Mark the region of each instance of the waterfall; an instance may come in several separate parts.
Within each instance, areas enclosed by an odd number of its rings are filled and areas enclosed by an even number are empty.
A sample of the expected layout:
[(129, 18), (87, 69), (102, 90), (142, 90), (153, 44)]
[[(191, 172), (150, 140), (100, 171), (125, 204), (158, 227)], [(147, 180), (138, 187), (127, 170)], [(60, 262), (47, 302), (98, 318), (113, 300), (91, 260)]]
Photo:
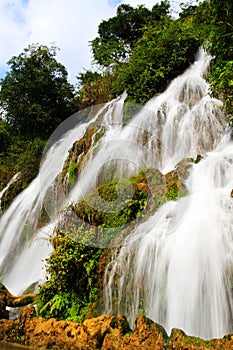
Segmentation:
[[(227, 125), (226, 120), (221, 111), (221, 101), (211, 98), (208, 84), (201, 76), (206, 73), (210, 63), (211, 57), (201, 50), (197, 61), (183, 74), (175, 79), (164, 93), (151, 99), (144, 107), (140, 109), (124, 127), (121, 118), (116, 122), (112, 116), (110, 120), (105, 119), (110, 127), (109, 132), (103, 137), (95, 157), (88, 163), (75, 187), (70, 195), (74, 203), (92, 187), (96, 187), (96, 179), (99, 173), (107, 169), (109, 174), (113, 167), (117, 174), (117, 178), (131, 176), (143, 168), (157, 168), (164, 174), (170, 171), (182, 159), (188, 157), (196, 158), (198, 154), (203, 154), (212, 149), (219, 143)], [(123, 112), (121, 105), (119, 115)]]
[[(212, 108), (218, 102), (210, 98), (207, 85), (201, 76), (207, 67), (208, 56), (204, 56), (180, 77), (175, 80), (164, 94), (151, 100), (149, 104), (154, 107), (166, 105), (166, 114), (161, 113), (162, 127), (157, 126), (160, 136), (162, 133), (162, 148), (152, 148), (148, 155), (152, 157), (156, 154), (157, 165), (166, 174), (181, 157), (188, 157), (200, 154), (204, 156), (200, 162), (193, 165), (186, 183), (189, 195), (178, 200), (168, 202), (146, 221), (138, 226), (125, 240), (120, 250), (115, 251), (105, 272), (104, 291), (104, 313), (125, 314), (133, 329), (136, 317), (141, 313), (164, 326), (169, 334), (173, 328), (180, 328), (188, 334), (208, 339), (222, 336), (232, 331), (233, 305), (232, 293), (233, 271), (233, 200), (231, 196), (233, 185), (233, 145), (228, 134), (223, 133), (221, 118), (217, 109)], [(152, 147), (148, 142), (147, 147)]]
[[(154, 97), (144, 106), (131, 106), (125, 103), (126, 93), (114, 100), (89, 112), (80, 112), (63, 124), (57, 132), (59, 139), (54, 134), (42, 160), (39, 174), (25, 190), (17, 196), (11, 205), (0, 218), (0, 266), (1, 280), (14, 294), (20, 293), (31, 284), (45, 279), (44, 260), (53, 251), (49, 241), (55, 227), (63, 222), (66, 210), (71, 203), (76, 203), (98, 185), (110, 179), (126, 178), (137, 173), (141, 168), (154, 168), (165, 174), (172, 170), (181, 159), (191, 157), (204, 156), (202, 160), (193, 166), (186, 184), (189, 194), (176, 202), (172, 201), (165, 204), (147, 220), (136, 227), (132, 224), (132, 231), (126, 239), (121, 249), (115, 251), (105, 273), (105, 312), (116, 313), (123, 313), (128, 317), (132, 327), (138, 314), (142, 311), (149, 317), (165, 326), (169, 332), (173, 326), (181, 328), (189, 333), (207, 338), (221, 336), (230, 330), (229, 326), (232, 315), (230, 276), (232, 266), (231, 255), (232, 199), (230, 195), (232, 187), (232, 144), (227, 133), (227, 122), (221, 110), (221, 102), (212, 98), (208, 83), (203, 79), (212, 58), (201, 49), (196, 61), (185, 73), (175, 79), (164, 93)], [(76, 141), (86, 136), (91, 127), (94, 130), (90, 141), (90, 149), (78, 155), (83, 158), (78, 170), (78, 180), (69, 191), (59, 181), (59, 177), (64, 169), (66, 161)], [(43, 211), (47, 212), (48, 220), (44, 225), (39, 224)], [(100, 208), (108, 212), (109, 203), (102, 200)], [(96, 141), (97, 132), (102, 136)]]
[[(84, 117), (80, 118), (80, 114), (72, 116), (50, 137), (51, 144), (46, 151), (42, 160), (41, 167), (38, 175), (27, 188), (18, 195), (8, 209), (3, 214), (0, 219), (0, 266), (1, 282), (5, 284), (9, 290), (16, 295), (21, 293), (29, 286), (39, 281), (44, 281), (45, 277), (45, 272), (43, 268), (46, 259), (50, 254), (52, 250), (49, 240), (58, 221), (59, 211), (66, 205), (69, 199), (64, 192), (58, 193), (62, 188), (56, 188), (57, 178), (63, 168), (64, 163), (74, 142), (82, 137), (90, 124), (95, 122), (102, 113), (108, 116), (119, 99), (93, 110), (96, 112), (94, 113), (89, 109), (84, 113)], [(37, 224), (43, 208), (44, 205), (50, 220), (44, 227), (37, 228)], [(68, 130), (63, 136), (56, 141), (57, 136), (67, 129)], [(87, 122), (80, 122), (84, 120), (91, 119)]]
[(206, 154), (205, 158), (193, 167), (187, 182), (189, 195), (176, 202), (172, 201), (167, 203), (146, 222), (142, 224), (128, 236), (118, 255), (113, 258), (106, 271), (106, 283), (105, 288), (106, 312), (123, 313), (129, 318), (132, 327), (137, 316), (142, 310), (153, 320), (163, 325), (169, 333), (172, 328), (180, 328), (189, 334), (206, 338), (221, 337), (232, 330), (233, 303), (232, 296), (233, 240), (233, 200), (230, 195), (233, 185), (233, 143), (227, 143)]

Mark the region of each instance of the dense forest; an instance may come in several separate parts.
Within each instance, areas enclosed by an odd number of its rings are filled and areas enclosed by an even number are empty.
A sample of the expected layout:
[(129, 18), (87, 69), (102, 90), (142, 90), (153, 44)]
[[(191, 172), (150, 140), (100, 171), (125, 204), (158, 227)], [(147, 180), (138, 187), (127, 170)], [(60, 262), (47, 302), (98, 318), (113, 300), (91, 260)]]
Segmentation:
[[(11, 192), (5, 197), (2, 210), (6, 209), (14, 197), (28, 185), (38, 172), (41, 156), (49, 137), (59, 124), (74, 113), (88, 107), (109, 101), (127, 90), (129, 102), (143, 104), (152, 97), (162, 92), (170, 82), (194, 62), (198, 49), (202, 47), (213, 56), (211, 68), (206, 78), (210, 83), (213, 96), (223, 101), (223, 109), (229, 120), (229, 124), (233, 124), (233, 0), (205, 0), (194, 6), (189, 2), (184, 4), (178, 18), (173, 15), (169, 2), (165, 0), (149, 9), (144, 6), (133, 7), (123, 4), (118, 7), (115, 16), (100, 23), (98, 29), (98, 35), (91, 43), (93, 60), (98, 69), (94, 71), (88, 70), (78, 73), (78, 88), (73, 86), (69, 82), (66, 68), (56, 60), (57, 48), (44, 46), (43, 44), (30, 45), (18, 56), (12, 57), (8, 63), (9, 71), (1, 81), (0, 100), (1, 109), (0, 130), (0, 190), (4, 188), (15, 173), (21, 172), (20, 180)], [(53, 239), (54, 252), (48, 260), (48, 271), (50, 278), (46, 285), (41, 287), (38, 297), (38, 313), (43, 316), (81, 321), (88, 311), (95, 315), (95, 303), (100, 283), (101, 270), (100, 255), (102, 263), (107, 255), (105, 250), (90, 248), (65, 236), (64, 232), (58, 232)], [(131, 204), (135, 215), (145, 206), (145, 194), (137, 184), (144, 175), (141, 173), (136, 177), (130, 179), (138, 191), (137, 201)], [(110, 182), (98, 189), (104, 193), (111, 193), (114, 197), (114, 183)], [(167, 198), (175, 199), (178, 194), (171, 192), (166, 194)], [(132, 211), (123, 218), (127, 221), (131, 218)], [(81, 202), (79, 210), (88, 211)], [(114, 217), (106, 220), (122, 220), (122, 218)], [(101, 226), (106, 218), (101, 218)]]

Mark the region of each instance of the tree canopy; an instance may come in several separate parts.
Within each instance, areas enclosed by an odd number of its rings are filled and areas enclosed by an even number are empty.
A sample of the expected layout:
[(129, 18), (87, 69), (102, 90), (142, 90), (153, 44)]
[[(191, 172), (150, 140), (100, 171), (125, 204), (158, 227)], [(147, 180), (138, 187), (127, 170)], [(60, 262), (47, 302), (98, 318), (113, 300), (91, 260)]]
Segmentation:
[(157, 4), (150, 10), (142, 6), (134, 8), (129, 5), (120, 5), (115, 16), (100, 23), (97, 37), (91, 43), (94, 61), (100, 66), (99, 74), (93, 74), (89, 71), (79, 76), (82, 86), (79, 92), (79, 98), (85, 97), (86, 104), (98, 103), (99, 99), (103, 102), (108, 98), (117, 96), (127, 89), (128, 97), (132, 102), (143, 103), (156, 94), (164, 90), (173, 78), (182, 73), (194, 60), (199, 47), (203, 46), (209, 53), (215, 56), (209, 77), (214, 95), (224, 100), (227, 113), (231, 115), (233, 107), (232, 99), (233, 31), (233, 4), (232, 0), (221, 1), (217, 0), (208, 0), (200, 1), (198, 5), (194, 5), (189, 1), (184, 2), (178, 18), (170, 15), (172, 1), (165, 0)]
[(64, 66), (55, 59), (57, 48), (40, 45), (31, 45), (18, 56), (13, 56), (9, 62), (10, 69), (5, 78), (1, 80), (0, 103), (5, 112), (5, 119), (16, 134), (32, 137), (40, 136), (46, 139), (56, 127), (66, 118), (74, 112), (74, 87), (67, 81), (68, 75)]
[(123, 4), (118, 7), (116, 16), (101, 22), (98, 28), (98, 35), (91, 43), (94, 59), (98, 63), (104, 66), (108, 66), (113, 63), (117, 63), (126, 60), (130, 55), (138, 40), (142, 37), (143, 33), (142, 29), (147, 25), (157, 22), (167, 14), (170, 6), (167, 0), (161, 2), (161, 4), (156, 4), (151, 11), (142, 5), (134, 8), (129, 5)]
[(233, 60), (233, 4), (232, 0), (226, 0), (222, 1), (216, 0), (210, 0), (209, 2), (210, 10), (210, 14), (214, 28), (211, 33), (211, 50), (214, 55), (217, 55), (217, 59), (221, 60), (222, 64), (224, 64), (229, 60)]
[(194, 60), (196, 54), (201, 43), (199, 34), (196, 32), (192, 22), (188, 20), (180, 20), (175, 21), (167, 18), (167, 19), (145, 29), (142, 38), (138, 40), (137, 45), (134, 50), (128, 63), (119, 66), (117, 76), (114, 83), (118, 94), (126, 89), (132, 101), (143, 103), (156, 94), (162, 92), (167, 86), (169, 82), (184, 71)]

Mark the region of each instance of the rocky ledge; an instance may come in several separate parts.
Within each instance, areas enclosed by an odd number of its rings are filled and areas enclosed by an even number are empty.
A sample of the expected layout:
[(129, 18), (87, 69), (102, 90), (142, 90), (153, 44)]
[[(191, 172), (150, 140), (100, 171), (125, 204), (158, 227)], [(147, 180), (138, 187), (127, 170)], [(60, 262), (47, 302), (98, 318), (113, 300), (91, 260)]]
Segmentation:
[(127, 320), (124, 316), (103, 315), (95, 318), (87, 319), (82, 323), (77, 323), (66, 321), (57, 321), (53, 319), (46, 320), (35, 315), (35, 309), (32, 305), (24, 308), (15, 320), (0, 319), (0, 345), (8, 343), (17, 343), (23, 345), (25, 349), (37, 349), (90, 350), (98, 349), (105, 350), (134, 350), (138, 349), (142, 350), (153, 349), (151, 350), (192, 349), (217, 349), (226, 350), (233, 349), (233, 335), (228, 335), (221, 339), (215, 339), (207, 341), (194, 337), (188, 336), (182, 331), (177, 329), (173, 329), (170, 338), (162, 327), (144, 316), (139, 316), (136, 321), (136, 326), (134, 330), (130, 330)]

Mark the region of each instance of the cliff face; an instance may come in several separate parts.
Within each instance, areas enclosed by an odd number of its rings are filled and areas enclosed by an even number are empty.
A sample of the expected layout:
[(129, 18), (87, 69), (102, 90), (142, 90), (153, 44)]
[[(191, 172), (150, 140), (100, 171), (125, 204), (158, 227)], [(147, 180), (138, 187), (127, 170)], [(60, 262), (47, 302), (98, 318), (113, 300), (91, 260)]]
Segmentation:
[(136, 321), (136, 327), (132, 332), (125, 317), (121, 315), (117, 316), (107, 315), (103, 315), (95, 318), (87, 319), (82, 323), (77, 323), (65, 321), (57, 321), (53, 319), (46, 320), (42, 318), (35, 317), (35, 308), (31, 306), (23, 309), (19, 315), (15, 320), (0, 320), (0, 347), (1, 341), (15, 343), (19, 343), (32, 349), (39, 349), (43, 350), (47, 349), (78, 350), (133, 350), (137, 349), (144, 350), (167, 350), (176, 349), (194, 350), (215, 349), (228, 350), (233, 348), (233, 335), (228, 335), (221, 339), (215, 339), (208, 341), (202, 340), (198, 338), (188, 336), (180, 330), (173, 329), (170, 338), (162, 327), (144, 316), (139, 316)]

